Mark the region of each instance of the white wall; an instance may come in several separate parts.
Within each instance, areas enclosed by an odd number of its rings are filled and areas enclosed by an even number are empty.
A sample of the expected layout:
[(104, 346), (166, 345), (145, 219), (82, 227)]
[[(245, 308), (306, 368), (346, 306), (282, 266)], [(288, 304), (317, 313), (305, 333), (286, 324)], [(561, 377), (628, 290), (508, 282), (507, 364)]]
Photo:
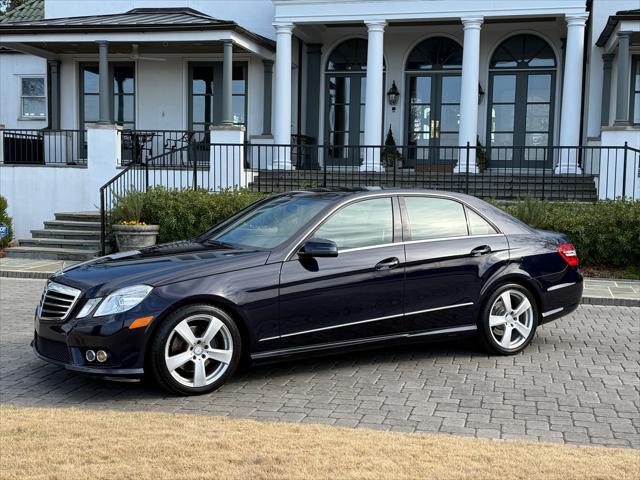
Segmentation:
[(269, 38), (275, 38), (273, 27), (274, 8), (271, 0), (107, 0), (45, 0), (45, 18), (123, 13), (135, 8), (158, 8), (187, 7), (222, 20), (232, 20), (249, 30)]
[(46, 119), (25, 120), (20, 118), (20, 98), (21, 92), (20, 75), (41, 75), (46, 76), (46, 60), (34, 56), (17, 53), (0, 53), (0, 124), (4, 124), (7, 129), (13, 128), (38, 129), (46, 127), (47, 123)]

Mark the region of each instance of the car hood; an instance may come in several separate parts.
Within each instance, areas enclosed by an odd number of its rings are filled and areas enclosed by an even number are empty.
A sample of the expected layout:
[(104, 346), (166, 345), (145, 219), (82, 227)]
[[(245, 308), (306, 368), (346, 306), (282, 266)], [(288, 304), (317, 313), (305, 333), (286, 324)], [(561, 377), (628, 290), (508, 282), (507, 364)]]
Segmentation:
[(190, 241), (185, 241), (149, 247), (138, 251), (123, 252), (94, 259), (68, 268), (54, 275), (51, 279), (56, 282), (84, 290), (88, 297), (104, 296), (122, 287), (139, 284), (158, 286), (211, 275), (253, 267), (265, 264), (269, 256), (269, 251), (206, 244)]

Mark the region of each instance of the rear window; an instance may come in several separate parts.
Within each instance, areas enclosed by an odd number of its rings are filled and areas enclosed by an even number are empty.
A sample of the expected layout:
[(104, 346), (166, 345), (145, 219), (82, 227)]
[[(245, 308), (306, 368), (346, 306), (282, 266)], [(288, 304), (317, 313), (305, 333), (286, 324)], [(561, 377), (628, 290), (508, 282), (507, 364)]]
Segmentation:
[(483, 218), (472, 210), (467, 208), (467, 218), (469, 225), (469, 231), (471, 235), (485, 235), (498, 233), (497, 232), (494, 227), (490, 224)]
[(442, 238), (449, 237), (468, 236), (467, 223), (463, 205), (455, 201), (445, 199), (425, 197), (410, 196), (404, 197), (407, 213), (411, 236), (411, 240), (421, 240)]

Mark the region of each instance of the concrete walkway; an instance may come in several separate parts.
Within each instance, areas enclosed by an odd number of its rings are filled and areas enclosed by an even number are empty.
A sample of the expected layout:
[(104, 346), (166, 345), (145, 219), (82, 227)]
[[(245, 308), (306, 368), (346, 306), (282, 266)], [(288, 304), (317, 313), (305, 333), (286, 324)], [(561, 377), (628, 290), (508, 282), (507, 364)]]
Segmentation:
[[(586, 278), (582, 303), (597, 305), (640, 306), (640, 281), (632, 280), (600, 279)], [(0, 277), (21, 278), (32, 278), (45, 279), (62, 268), (78, 263), (73, 261), (47, 260), (39, 260), (16, 258), (0, 258)]]

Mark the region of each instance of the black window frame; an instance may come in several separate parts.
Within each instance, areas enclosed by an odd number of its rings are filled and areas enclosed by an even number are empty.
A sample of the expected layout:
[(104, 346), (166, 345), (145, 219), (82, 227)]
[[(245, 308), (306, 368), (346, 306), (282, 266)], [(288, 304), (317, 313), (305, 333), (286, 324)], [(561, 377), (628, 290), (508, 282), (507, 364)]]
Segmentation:
[(635, 121), (635, 100), (636, 96), (640, 97), (640, 81), (636, 87), (636, 76), (640, 76), (640, 54), (636, 54), (631, 56), (631, 73), (629, 95), (630, 95), (629, 102), (629, 121), (631, 125), (640, 125), (640, 112), (639, 112), (637, 121)]

